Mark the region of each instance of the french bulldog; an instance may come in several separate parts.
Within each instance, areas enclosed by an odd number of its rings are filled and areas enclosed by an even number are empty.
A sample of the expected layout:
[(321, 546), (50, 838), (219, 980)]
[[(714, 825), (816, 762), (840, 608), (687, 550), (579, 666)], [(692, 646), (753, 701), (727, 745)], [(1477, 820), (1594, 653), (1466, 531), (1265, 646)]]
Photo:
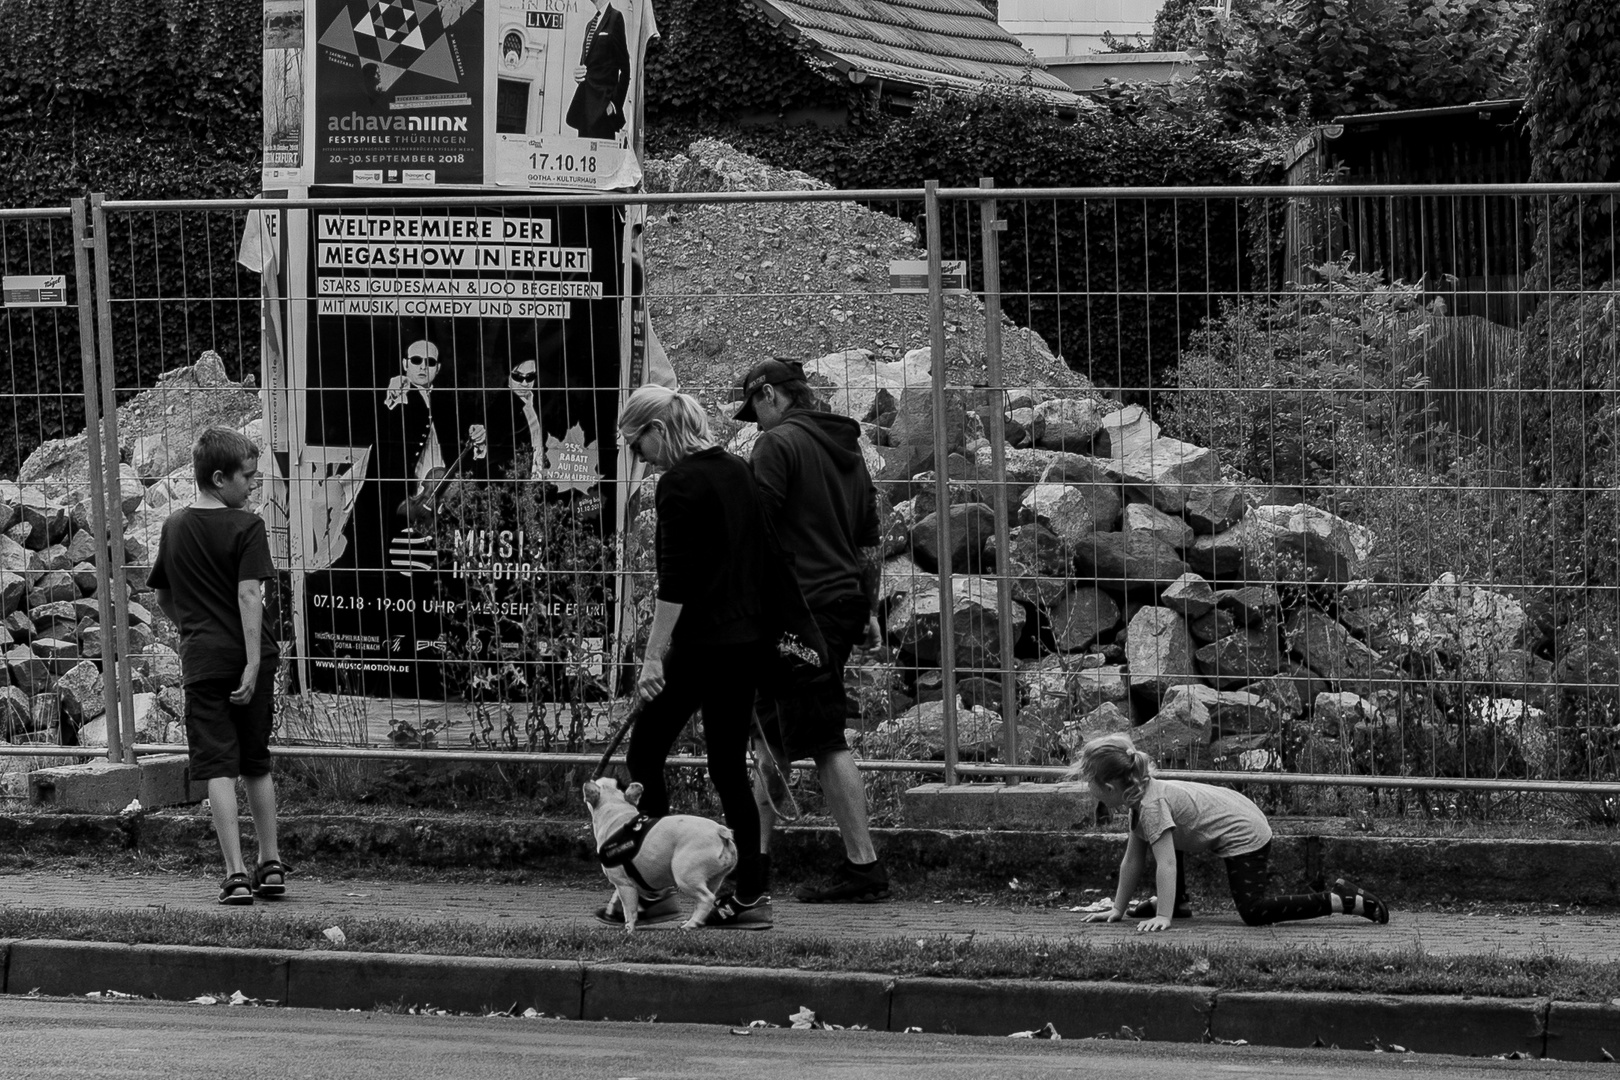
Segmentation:
[(731, 830), (707, 818), (684, 814), (645, 819), (636, 807), (644, 788), (635, 782), (621, 793), (614, 779), (605, 778), (583, 784), (583, 795), (591, 815), (593, 832), (605, 875), (616, 890), (607, 907), (624, 911), (625, 932), (634, 932), (639, 911), (638, 892), (675, 888), (697, 902), (690, 917), (682, 925), (682, 929), (699, 928), (712, 911), (725, 876), (737, 865), (738, 855)]

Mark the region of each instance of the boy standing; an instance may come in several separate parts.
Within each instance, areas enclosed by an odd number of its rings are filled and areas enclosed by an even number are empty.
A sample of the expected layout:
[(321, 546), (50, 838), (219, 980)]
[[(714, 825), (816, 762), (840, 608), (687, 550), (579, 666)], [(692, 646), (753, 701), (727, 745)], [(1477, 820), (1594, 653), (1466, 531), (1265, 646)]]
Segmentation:
[[(279, 897), (285, 895), (287, 868), (279, 861), (269, 741), (273, 714), (273, 687), (279, 653), (275, 640), (263, 633), (263, 582), (275, 574), (263, 519), (244, 510), (257, 477), (258, 448), (240, 432), (217, 426), (204, 429), (192, 447), (198, 494), (191, 506), (176, 511), (163, 524), (157, 556), (147, 584), (155, 590), (160, 607), (180, 628), (191, 780), (207, 780), (213, 822), (227, 867), (218, 902), (231, 905), (252, 904), (254, 896)], [(245, 789), (258, 843), (258, 861), (251, 877), (242, 856), (236, 790), (239, 775)]]

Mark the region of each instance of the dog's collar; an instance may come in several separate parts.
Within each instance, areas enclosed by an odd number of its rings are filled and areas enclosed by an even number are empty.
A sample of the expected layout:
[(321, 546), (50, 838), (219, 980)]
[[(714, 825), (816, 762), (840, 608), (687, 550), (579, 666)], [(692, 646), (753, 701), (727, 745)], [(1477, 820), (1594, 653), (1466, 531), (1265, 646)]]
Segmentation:
[(622, 867), (644, 891), (652, 891), (633, 864), (650, 829), (660, 819), (641, 814), (614, 831), (598, 846), (597, 853), (600, 865), (606, 869)]

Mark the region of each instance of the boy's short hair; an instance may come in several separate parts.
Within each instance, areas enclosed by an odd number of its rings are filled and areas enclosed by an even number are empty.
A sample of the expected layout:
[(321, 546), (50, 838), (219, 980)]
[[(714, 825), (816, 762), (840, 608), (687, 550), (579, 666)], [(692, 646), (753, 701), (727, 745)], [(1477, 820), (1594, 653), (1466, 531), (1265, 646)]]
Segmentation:
[(212, 476), (218, 471), (230, 476), (239, 471), (248, 459), (260, 457), (260, 451), (253, 441), (239, 431), (222, 426), (215, 425), (204, 428), (198, 435), (192, 450), (195, 479), (200, 487), (213, 490)]

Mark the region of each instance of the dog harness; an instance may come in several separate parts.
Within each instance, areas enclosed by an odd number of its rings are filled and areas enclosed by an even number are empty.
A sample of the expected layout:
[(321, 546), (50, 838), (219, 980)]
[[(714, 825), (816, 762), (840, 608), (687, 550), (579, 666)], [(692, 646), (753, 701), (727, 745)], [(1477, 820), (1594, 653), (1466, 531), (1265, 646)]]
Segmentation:
[(597, 852), (600, 865), (606, 868), (623, 868), (645, 895), (656, 891), (647, 883), (634, 864), (649, 831), (660, 819), (641, 814), (613, 832), (599, 847)]

